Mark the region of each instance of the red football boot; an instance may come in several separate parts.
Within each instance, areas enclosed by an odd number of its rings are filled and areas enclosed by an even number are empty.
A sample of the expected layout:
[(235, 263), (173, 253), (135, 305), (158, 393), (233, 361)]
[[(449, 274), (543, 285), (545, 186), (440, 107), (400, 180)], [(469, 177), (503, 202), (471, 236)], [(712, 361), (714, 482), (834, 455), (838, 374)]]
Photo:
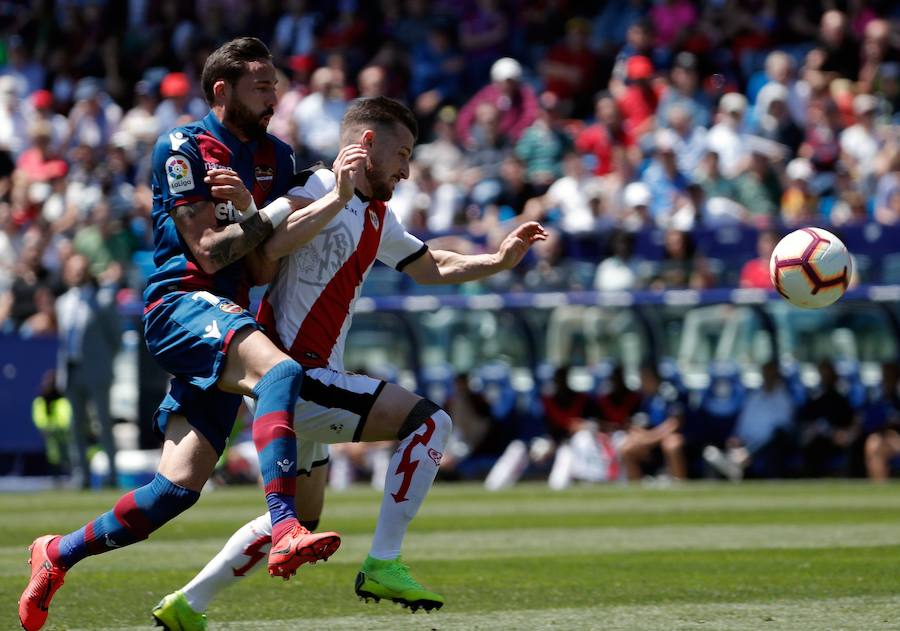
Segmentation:
[(66, 570), (59, 566), (53, 564), (48, 558), (47, 549), (49, 543), (60, 535), (46, 535), (36, 539), (29, 548), (30, 553), (31, 577), (19, 601), (19, 616), (22, 627), (27, 631), (37, 631), (43, 626), (47, 618), (50, 603), (55, 593), (63, 584)]
[(278, 541), (273, 542), (268, 559), (268, 571), (271, 576), (279, 576), (287, 580), (296, 573), (297, 568), (305, 563), (314, 563), (319, 560), (325, 561), (340, 547), (340, 535), (335, 532), (311, 533), (299, 523), (282, 535)]

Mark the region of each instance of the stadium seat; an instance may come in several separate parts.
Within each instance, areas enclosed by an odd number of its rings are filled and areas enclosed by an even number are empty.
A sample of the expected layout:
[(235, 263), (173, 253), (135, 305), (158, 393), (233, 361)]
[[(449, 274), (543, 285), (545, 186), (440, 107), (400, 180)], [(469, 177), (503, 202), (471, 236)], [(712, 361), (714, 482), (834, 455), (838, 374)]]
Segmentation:
[(780, 365), (780, 372), (787, 388), (796, 406), (799, 407), (806, 403), (808, 396), (806, 389), (802, 381), (798, 363), (791, 361), (783, 361)]
[(842, 359), (835, 362), (835, 370), (838, 376), (838, 387), (841, 392), (847, 396), (851, 407), (855, 410), (860, 410), (865, 406), (867, 398), (866, 394), (866, 390), (861, 380), (858, 361)]
[(491, 407), (492, 416), (496, 419), (500, 420), (508, 418), (515, 410), (517, 396), (511, 382), (510, 366), (506, 362), (500, 361), (492, 361), (478, 367), (475, 371), (476, 381), (479, 389)]
[(742, 382), (739, 367), (733, 362), (714, 362), (709, 366), (710, 382), (701, 394), (698, 412), (698, 420), (701, 425), (699, 429), (704, 443), (721, 445), (731, 433), (738, 416), (742, 408), (745, 397), (745, 388)]
[(443, 362), (425, 366), (417, 379), (418, 386), (417, 391), (420, 395), (431, 400), (442, 407), (446, 405), (448, 401), (452, 396), (454, 391), (454, 382), (456, 375), (456, 371), (450, 363)]

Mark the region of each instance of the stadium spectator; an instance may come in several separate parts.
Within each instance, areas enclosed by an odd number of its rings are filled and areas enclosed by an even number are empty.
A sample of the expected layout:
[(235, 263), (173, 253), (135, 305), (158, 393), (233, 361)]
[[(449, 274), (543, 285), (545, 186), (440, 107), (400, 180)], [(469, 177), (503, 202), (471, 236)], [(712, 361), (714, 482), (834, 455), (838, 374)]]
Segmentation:
[(495, 190), (481, 197), (477, 196), (479, 185), (473, 189), (473, 201), (483, 208), (482, 217), (486, 229), (498, 223), (519, 217), (524, 211), (529, 200), (537, 197), (538, 190), (525, 176), (526, 172), (525, 165), (520, 159), (514, 156), (509, 156), (501, 162), (499, 179)]
[(585, 18), (572, 18), (566, 22), (564, 39), (551, 47), (538, 65), (545, 89), (557, 95), (561, 102), (561, 109), (567, 115), (580, 118), (585, 116), (590, 110), (590, 95), (594, 93), (598, 60), (588, 45), (590, 25)]
[(272, 44), (273, 57), (278, 61), (282, 61), (296, 55), (307, 55), (313, 52), (316, 42), (316, 28), (321, 19), (319, 13), (307, 6), (306, 0), (288, 0), (285, 7), (285, 11), (276, 24)]
[(647, 185), (651, 195), (650, 212), (654, 222), (661, 226), (668, 226), (671, 218), (681, 207), (689, 202), (686, 194), (689, 181), (678, 168), (676, 146), (680, 139), (674, 131), (664, 128), (656, 131), (653, 136), (653, 157), (640, 179)]
[(483, 103), (491, 103), (500, 114), (499, 132), (509, 142), (516, 142), (522, 134), (538, 117), (539, 107), (536, 95), (531, 87), (522, 81), (523, 71), (520, 63), (514, 59), (506, 57), (497, 60), (491, 67), (490, 75), (491, 83), (480, 89), (461, 109), (456, 125), (458, 140), (466, 147), (471, 141), (472, 128), (479, 106)]
[(756, 224), (765, 226), (779, 219), (779, 204), (782, 192), (780, 182), (771, 162), (771, 158), (762, 147), (754, 147), (751, 152), (747, 169), (735, 178), (736, 201), (744, 207), (748, 214), (748, 220)]
[(655, 74), (655, 68), (650, 58), (642, 55), (631, 56), (625, 63), (626, 71), (626, 85), (617, 99), (617, 103), (622, 113), (624, 127), (633, 136), (638, 137), (652, 130), (655, 124), (655, 116), (660, 97), (660, 88), (651, 82)]
[(776, 50), (768, 54), (765, 61), (765, 76), (766, 82), (756, 95), (755, 104), (755, 113), (759, 123), (771, 110), (771, 102), (777, 98), (786, 104), (790, 117), (799, 127), (806, 119), (806, 101), (801, 93), (800, 87), (796, 79), (795, 64), (793, 58), (785, 52)]
[(803, 451), (805, 476), (818, 477), (835, 474), (839, 471), (846, 472), (849, 465), (849, 451), (858, 438), (860, 426), (859, 421), (846, 395), (838, 390), (838, 376), (832, 361), (825, 359), (818, 362), (818, 369), (820, 382), (816, 391), (809, 400), (798, 412), (798, 419), (800, 423), (800, 444)]
[(553, 182), (544, 195), (528, 201), (525, 206), (525, 217), (530, 220), (546, 221), (567, 233), (578, 234), (595, 233), (612, 227), (609, 217), (596, 216), (591, 202), (601, 195), (600, 184), (595, 176), (588, 173), (580, 156), (573, 152), (568, 152), (563, 159), (563, 176)]
[(616, 173), (623, 179), (630, 179), (632, 171), (629, 163), (638, 163), (639, 157), (635, 137), (626, 130), (623, 124), (620, 110), (613, 96), (607, 92), (602, 92), (596, 95), (594, 109), (595, 121), (578, 133), (575, 139), (575, 147), (578, 152), (589, 156), (594, 162), (594, 174), (600, 176)]
[(653, 222), (650, 212), (650, 206), (652, 199), (652, 195), (648, 187), (642, 182), (632, 182), (623, 189), (622, 196), (622, 207), (621, 226), (629, 232), (637, 232), (653, 226)]
[(342, 72), (328, 67), (319, 67), (312, 75), (310, 82), (310, 93), (299, 102), (294, 111), (294, 120), (296, 125), (298, 146), (305, 148), (305, 152), (301, 150), (298, 159), (302, 156), (308, 162), (322, 161), (329, 165), (338, 154), (340, 123), (347, 106), (344, 94), (344, 77)]
[(829, 10), (822, 13), (819, 32), (819, 42), (825, 54), (822, 66), (822, 70), (829, 73), (835, 73), (839, 76), (855, 80), (859, 69), (859, 57), (857, 45), (849, 28), (846, 14), (837, 10)]
[(572, 145), (572, 141), (563, 126), (558, 98), (552, 92), (543, 92), (540, 97), (540, 108), (538, 117), (523, 133), (515, 147), (515, 153), (526, 165), (527, 178), (539, 188), (546, 188), (562, 175), (561, 165), (563, 157)]
[(497, 178), (500, 165), (504, 158), (512, 152), (512, 146), (506, 136), (501, 133), (501, 115), (498, 109), (492, 104), (487, 101), (479, 105), (476, 111), (469, 141), (464, 147), (466, 151), (464, 158), (466, 165), (470, 171), (469, 178), (474, 181)]
[(80, 147), (89, 147), (96, 151), (109, 142), (122, 117), (122, 110), (103, 89), (101, 79), (94, 77), (84, 77), (78, 81), (74, 93), (75, 103), (69, 114), (70, 132), (67, 144), (69, 148)]
[(414, 110), (419, 117), (426, 118), (431, 117), (441, 105), (458, 102), (461, 92), (462, 75), (465, 65), (465, 61), (453, 44), (448, 27), (436, 25), (430, 29), (426, 41), (411, 52), (411, 73), (409, 91), (410, 100), (414, 103)]
[(115, 285), (98, 285), (90, 271), (88, 258), (76, 253), (65, 262), (63, 278), (68, 289), (57, 301), (56, 310), (61, 342), (59, 351), (57, 371), (60, 388), (70, 402), (72, 409), (73, 472), (83, 489), (90, 486), (90, 465), (87, 454), (92, 432), (88, 406), (98, 424), (100, 441), (109, 460), (109, 476), (106, 481), (111, 487), (117, 484), (116, 451), (109, 406), (110, 389), (113, 378), (113, 361), (121, 345), (121, 325), (115, 303)]
[(733, 481), (741, 480), (747, 470), (755, 465), (756, 470), (775, 477), (783, 477), (787, 473), (785, 466), (793, 438), (794, 401), (782, 379), (777, 362), (769, 361), (761, 366), (762, 383), (760, 387), (749, 394), (744, 402), (732, 435), (726, 439), (724, 451), (713, 444), (706, 446), (703, 451), (703, 458), (724, 476)]
[(610, 255), (603, 259), (597, 268), (594, 280), (594, 288), (601, 291), (623, 291), (641, 288), (644, 279), (641, 261), (636, 258), (634, 252), (634, 234), (625, 231), (617, 230), (610, 237)]
[(718, 106), (717, 123), (711, 127), (707, 136), (707, 148), (718, 156), (718, 167), (724, 177), (731, 179), (735, 177), (743, 171), (746, 166), (749, 156), (742, 134), (743, 119), (747, 108), (747, 100), (744, 95), (734, 92), (730, 92), (722, 96)]
[(775, 230), (761, 230), (757, 239), (757, 257), (746, 262), (741, 269), (739, 283), (742, 288), (773, 289), (769, 269), (771, 257), (781, 235)]
[(900, 454), (900, 370), (896, 362), (884, 362), (881, 367), (881, 379), (878, 392), (868, 404), (863, 413), (863, 430), (869, 432), (864, 444), (866, 471), (869, 479), (878, 482), (886, 481), (890, 477), (891, 469), (891, 460)]
[(678, 107), (685, 111), (689, 119), (688, 129), (705, 128), (709, 126), (712, 105), (707, 94), (700, 87), (698, 61), (697, 57), (692, 52), (683, 51), (676, 56), (670, 74), (670, 81), (662, 95), (657, 111), (657, 116), (661, 126), (671, 126), (670, 108)]
[(669, 476), (677, 480), (687, 479), (687, 466), (684, 451), (684, 438), (681, 432), (685, 418), (685, 408), (674, 389), (665, 387), (658, 370), (652, 363), (643, 363), (640, 370), (641, 386), (641, 399), (640, 410), (632, 416), (626, 436), (618, 449), (625, 468), (625, 473), (629, 481), (637, 481), (642, 478), (645, 466), (652, 470), (658, 466), (661, 454)]
[(164, 76), (160, 84), (159, 91), (162, 98), (154, 113), (154, 117), (158, 126), (156, 132), (160, 133), (165, 130), (202, 118), (208, 110), (206, 104), (199, 97), (192, 95), (192, 87), (190, 79), (184, 72), (171, 72)]
[(673, 139), (673, 150), (677, 158), (677, 169), (693, 183), (695, 182), (700, 165), (707, 152), (706, 143), (707, 130), (704, 126), (693, 125), (689, 111), (680, 102), (669, 107), (666, 120), (669, 129), (676, 135)]
[(876, 160), (886, 141), (886, 130), (876, 128), (876, 117), (879, 107), (879, 99), (869, 94), (858, 94), (853, 100), (853, 112), (857, 122), (840, 133), (841, 160), (846, 164), (854, 178), (859, 181), (861, 190), (870, 194), (875, 190), (876, 169), (878, 165)]
[(690, 233), (675, 229), (670, 229), (665, 232), (663, 243), (664, 254), (657, 274), (651, 283), (651, 288), (659, 290), (664, 289), (705, 289), (713, 286), (714, 278), (709, 270), (707, 261), (698, 250)]
[(780, 205), (781, 217), (786, 223), (796, 225), (807, 224), (813, 221), (819, 213), (819, 199), (812, 191), (812, 184), (815, 174), (812, 164), (807, 158), (795, 158), (788, 163), (785, 169), (787, 184), (781, 196)]
[(48, 301), (52, 308), (54, 297), (62, 292), (59, 280), (42, 264), (41, 257), (46, 244), (46, 236), (35, 230), (30, 230), (22, 238), (15, 269), (15, 279), (0, 303), (0, 323), (5, 323), (7, 327), (17, 331), (24, 328), (35, 333), (52, 334), (55, 330), (56, 324), (55, 319), (48, 322), (46, 318), (46, 308)]
[[(765, 86), (760, 93), (760, 97), (757, 101), (757, 121), (756, 134), (763, 138), (779, 143), (787, 148), (790, 155), (794, 155), (799, 147), (803, 140), (803, 131), (794, 121), (791, 115), (788, 102), (789, 96), (789, 90), (779, 83), (774, 82)], [(765, 98), (761, 97), (765, 92)]]
[[(499, 0), (477, 0), (466, 8), (459, 23), (459, 40), (461, 49), (466, 58), (466, 83), (470, 89), (482, 84), (487, 78), (486, 69), (503, 55), (509, 36), (511, 17), (502, 11)], [(492, 68), (491, 77), (495, 81)]]
[(51, 141), (50, 145), (53, 150), (59, 152), (62, 148), (62, 144), (68, 134), (68, 121), (66, 117), (56, 112), (54, 98), (51, 92), (44, 89), (33, 91), (29, 99), (31, 107), (28, 117), (32, 125), (42, 121), (49, 125), (51, 132)]
[(481, 393), (471, 390), (468, 373), (462, 372), (454, 377), (453, 390), (446, 404), (448, 414), (458, 419), (455, 423), (444, 454), (439, 473), (442, 477), (457, 478), (466, 477), (466, 460), (481, 455), (484, 449), (490, 450), (492, 446), (488, 442), (496, 442), (492, 435), (497, 433), (491, 414), (491, 407)]
[(645, 12), (643, 0), (628, 0), (624, 2), (605, 3), (596, 14), (592, 24), (591, 41), (592, 47), (605, 57), (614, 55), (625, 41), (626, 35), (631, 32), (631, 26), (641, 19)]
[(27, 147), (28, 141), (27, 135), (28, 123), (22, 107), (18, 82), (13, 75), (0, 76), (0, 149), (8, 150), (15, 157)]
[(833, 172), (840, 155), (840, 147), (839, 140), (842, 126), (840, 118), (840, 112), (835, 102), (829, 96), (811, 100), (809, 107), (804, 141), (798, 151), (798, 155), (809, 159), (817, 172)]

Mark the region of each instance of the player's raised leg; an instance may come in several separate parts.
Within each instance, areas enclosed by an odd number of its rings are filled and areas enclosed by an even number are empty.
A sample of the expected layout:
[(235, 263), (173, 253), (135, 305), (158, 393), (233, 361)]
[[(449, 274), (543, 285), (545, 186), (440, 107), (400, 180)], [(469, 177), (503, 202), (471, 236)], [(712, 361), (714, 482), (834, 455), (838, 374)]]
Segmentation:
[(83, 558), (127, 546), (147, 538), (151, 533), (195, 503), (218, 458), (218, 452), (201, 433), (197, 431), (181, 416), (169, 419), (159, 470), (152, 482), (121, 497), (110, 512), (104, 513), (76, 531), (65, 535), (46, 535), (35, 540), (30, 549), (31, 578), (19, 601), (19, 615), (22, 626), (28, 631), (40, 629), (46, 621), (50, 603), (56, 591), (63, 583), (66, 572)]
[(400, 557), (402, 543), (409, 525), (421, 506), (435, 479), (443, 452), (452, 429), (452, 422), (448, 414), (433, 402), (419, 397), (394, 384), (387, 384), (380, 393), (368, 417), (362, 433), (362, 440), (367, 442), (380, 440), (399, 439), (400, 443), (392, 455), (388, 469), (380, 512), (370, 551), (357, 576), (355, 590), (362, 599), (389, 599), (415, 611), (420, 607), (429, 611), (444, 604), (444, 597), (425, 588), (414, 579)]
[[(152, 611), (152, 616), (158, 625), (170, 630), (193, 631), (202, 631), (207, 628), (206, 611), (216, 595), (229, 586), (241, 580), (258, 569), (270, 550), (272, 528), (270, 514), (266, 513), (250, 521), (235, 532), (222, 549), (190, 582), (180, 589), (164, 597)], [(316, 531), (324, 502), (324, 490), (327, 477), (327, 445), (301, 443), (298, 456), (301, 468), (297, 480), (297, 491), (299, 499), (298, 514), (301, 524), (310, 531)]]
[(327, 559), (340, 545), (340, 536), (333, 532), (312, 534), (298, 522), (295, 505), (297, 470), (297, 445), (294, 427), (294, 410), (304, 372), (299, 364), (285, 355), (259, 330), (251, 330), (231, 343), (219, 387), (232, 388), (246, 394), (248, 389), (256, 401), (253, 425), (253, 439), (258, 453), (265, 494), (272, 525), (272, 545), (268, 558), (269, 574), (287, 579), (304, 563)]

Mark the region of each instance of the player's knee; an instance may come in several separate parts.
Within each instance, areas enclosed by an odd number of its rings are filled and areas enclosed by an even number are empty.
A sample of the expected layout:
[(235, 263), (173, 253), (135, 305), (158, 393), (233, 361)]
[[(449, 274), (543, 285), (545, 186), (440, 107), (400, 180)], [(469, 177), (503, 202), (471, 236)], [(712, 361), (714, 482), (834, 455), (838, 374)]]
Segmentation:
[(427, 399), (420, 399), (409, 413), (398, 431), (398, 439), (402, 440), (420, 428), (426, 421), (430, 421), (434, 427), (432, 431), (436, 436), (447, 437), (452, 430), (452, 421), (449, 415), (435, 403)]
[(254, 396), (258, 399), (268, 390), (272, 388), (288, 387), (292, 393), (299, 393), (300, 386), (304, 375), (304, 371), (301, 365), (297, 362), (291, 359), (285, 359), (269, 369), (259, 380), (253, 390)]

